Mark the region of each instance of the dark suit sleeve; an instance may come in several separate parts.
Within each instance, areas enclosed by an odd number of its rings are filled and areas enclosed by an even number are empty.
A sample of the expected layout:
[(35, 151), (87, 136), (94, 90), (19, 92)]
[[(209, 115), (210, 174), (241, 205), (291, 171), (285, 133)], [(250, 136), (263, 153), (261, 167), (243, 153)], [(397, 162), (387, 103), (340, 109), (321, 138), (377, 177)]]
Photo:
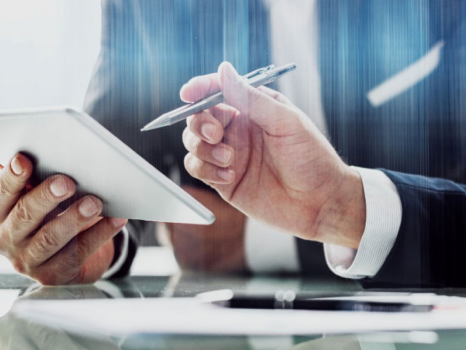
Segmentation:
[(447, 180), (411, 175), (389, 171), (381, 169), (396, 185), (402, 204), (402, 221), (396, 241), (384, 264), (374, 277), (361, 280), (362, 285), (366, 288), (383, 287), (460, 287), (466, 286), (466, 186)]

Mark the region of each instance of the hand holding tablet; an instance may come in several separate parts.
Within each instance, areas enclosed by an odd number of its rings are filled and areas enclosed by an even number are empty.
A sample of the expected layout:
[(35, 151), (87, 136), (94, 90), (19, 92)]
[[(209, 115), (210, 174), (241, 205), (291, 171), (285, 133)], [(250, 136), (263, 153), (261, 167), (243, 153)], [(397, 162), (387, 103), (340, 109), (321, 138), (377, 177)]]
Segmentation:
[(69, 109), (60, 108), (48, 110), (0, 113), (0, 163), (3, 167), (0, 173), (0, 254), (7, 256), (18, 271), (46, 284), (90, 283), (100, 278), (110, 265), (114, 256), (113, 237), (126, 225), (126, 218), (148, 220), (197, 224), (208, 224), (214, 221), (213, 214), (159, 172), (86, 114)]
[(72, 179), (63, 175), (55, 175), (48, 178), (34, 188), (27, 191), (26, 187), (33, 172), (32, 162), (25, 155), (17, 154), (5, 165), (0, 174), (0, 253), (8, 257), (17, 270), (45, 284), (70, 284), (94, 282), (107, 270), (113, 258), (113, 236), (119, 232), (126, 223), (126, 219), (112, 218), (99, 218), (103, 206), (101, 201), (95, 196), (85, 196), (69, 206), (62, 214), (50, 219), (49, 217), (57, 208), (59, 204), (72, 197), (76, 192), (76, 185)]

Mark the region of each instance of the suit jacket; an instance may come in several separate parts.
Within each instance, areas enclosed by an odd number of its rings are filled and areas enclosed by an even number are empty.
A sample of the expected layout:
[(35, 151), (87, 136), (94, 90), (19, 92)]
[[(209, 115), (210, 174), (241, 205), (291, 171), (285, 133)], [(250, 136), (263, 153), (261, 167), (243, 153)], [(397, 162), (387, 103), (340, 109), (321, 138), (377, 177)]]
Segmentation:
[[(333, 144), (348, 163), (369, 168), (381, 168), (396, 185), (403, 205), (402, 221), (397, 240), (385, 263), (376, 276), (363, 282), (367, 286), (390, 285), (399, 286), (453, 286), (466, 285), (466, 279), (460, 271), (466, 266), (463, 256), (466, 240), (466, 186), (466, 150), (466, 3), (462, 1), (392, 1), (388, 2), (370, 1), (320, 1), (321, 41), (321, 72), (325, 111)], [(413, 68), (413, 63), (423, 59), (424, 68), (428, 65), (426, 58), (436, 45), (443, 45), (438, 63), (431, 73), (421, 77), (416, 84), (375, 108), (369, 101), (367, 93), (403, 70)]]
[[(398, 0), (383, 2), (372, 0), (319, 0), (320, 63), (323, 103), (331, 141), (341, 156), (351, 165), (382, 169), (395, 184), (402, 200), (403, 216), (401, 227), (393, 249), (377, 275), (361, 282), (367, 287), (384, 285), (403, 286), (447, 286), (466, 285), (466, 280), (459, 271), (466, 265), (461, 253), (465, 247), (466, 211), (465, 163), (466, 123), (466, 34), (466, 4), (460, 1)], [(181, 143), (183, 124), (144, 134), (139, 133), (140, 127), (157, 116), (180, 105), (179, 88), (193, 76), (214, 72), (222, 60), (229, 60), (243, 73), (270, 63), (268, 13), (262, 1), (170, 0), (145, 0), (121, 1), (103, 0), (102, 49), (86, 102), (86, 108), (90, 114), (154, 165), (167, 174), (177, 167), (181, 170), (181, 183), (203, 186), (185, 174), (182, 160), (186, 152)], [(386, 95), (375, 107), (367, 95), (401, 72), (415, 69), (416, 63), (433, 64), (431, 74), (421, 74), (413, 84), (399, 81), (397, 95)], [(328, 274), (320, 244), (298, 240), (298, 248), (303, 271), (313, 274)], [(145, 231), (140, 227), (132, 233)]]

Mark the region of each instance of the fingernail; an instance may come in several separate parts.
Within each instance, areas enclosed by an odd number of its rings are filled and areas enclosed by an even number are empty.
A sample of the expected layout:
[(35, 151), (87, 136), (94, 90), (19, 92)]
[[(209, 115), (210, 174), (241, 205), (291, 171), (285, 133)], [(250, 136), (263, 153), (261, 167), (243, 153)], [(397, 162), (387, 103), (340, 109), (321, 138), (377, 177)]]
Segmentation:
[(24, 171), (23, 167), (18, 157), (16, 157), (12, 160), (11, 164), (11, 168), (14, 174), (18, 176), (22, 174)]
[(214, 124), (210, 123), (206, 123), (201, 126), (201, 134), (209, 140), (211, 140), (212, 141), (215, 135), (216, 129)]
[(232, 153), (230, 149), (223, 147), (215, 147), (212, 151), (212, 156), (218, 161), (222, 163), (228, 163), (232, 155)]
[(55, 197), (61, 197), (65, 195), (69, 192), (67, 181), (65, 180), (63, 176), (57, 176), (52, 182), (50, 186), (51, 191)]
[(217, 173), (220, 178), (226, 181), (232, 181), (234, 178), (234, 171), (230, 169), (219, 169)]
[(99, 209), (95, 201), (90, 197), (87, 197), (80, 203), (79, 207), (79, 211), (83, 217), (91, 217), (97, 213)]
[(110, 220), (113, 226), (115, 227), (119, 227), (123, 225), (126, 221), (126, 219), (118, 218), (111, 218)]

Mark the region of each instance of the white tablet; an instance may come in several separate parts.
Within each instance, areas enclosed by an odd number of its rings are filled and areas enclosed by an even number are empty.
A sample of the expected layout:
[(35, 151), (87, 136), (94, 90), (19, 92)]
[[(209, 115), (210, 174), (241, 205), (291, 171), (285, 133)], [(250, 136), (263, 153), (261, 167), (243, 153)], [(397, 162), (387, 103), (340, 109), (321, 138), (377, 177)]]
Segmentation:
[(154, 221), (196, 224), (211, 224), (215, 219), (214, 215), (206, 208), (166, 177), (87, 114), (65, 107), (47, 109), (6, 112), (0, 112), (0, 164), (5, 165), (14, 154), (20, 152), (31, 157), (35, 164), (35, 173), (41, 181), (54, 174), (65, 174), (74, 179), (77, 184), (78, 195), (92, 194), (103, 200), (103, 216)]

